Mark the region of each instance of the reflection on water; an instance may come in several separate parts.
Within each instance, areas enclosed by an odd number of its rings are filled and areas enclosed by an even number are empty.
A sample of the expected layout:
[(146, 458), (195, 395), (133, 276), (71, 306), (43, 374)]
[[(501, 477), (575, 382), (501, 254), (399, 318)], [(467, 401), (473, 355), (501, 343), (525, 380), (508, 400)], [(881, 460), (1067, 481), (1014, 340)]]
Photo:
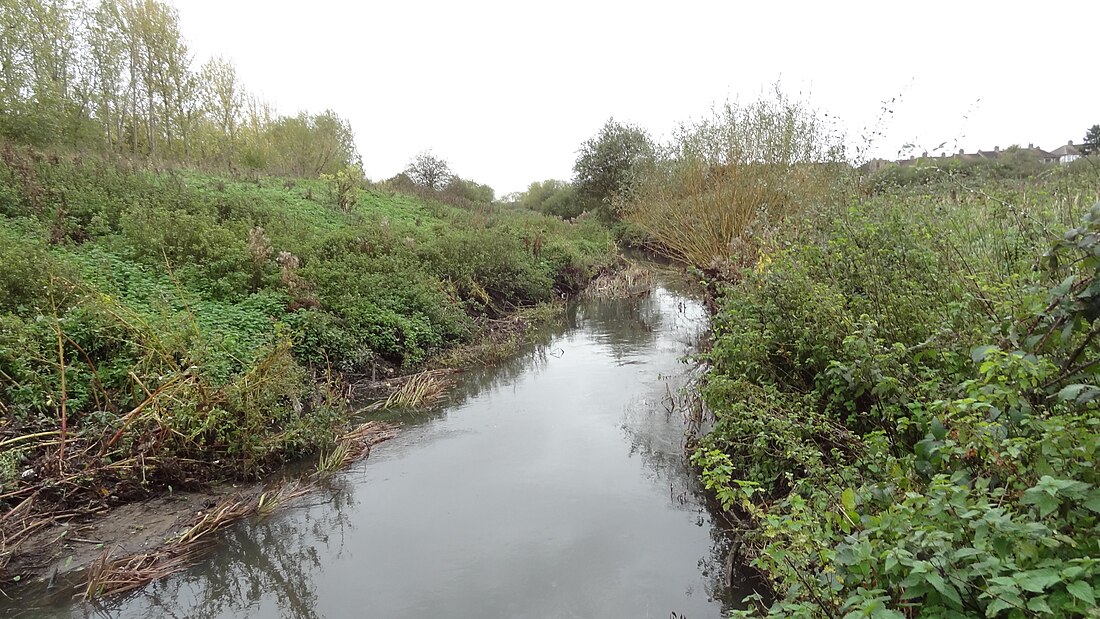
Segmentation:
[(302, 506), (228, 532), (210, 560), (104, 609), (81, 607), (39, 609), (42, 616), (178, 617), (213, 618), (245, 617), (330, 618), (353, 616), (404, 617), (668, 617), (674, 613), (691, 619), (720, 616), (731, 594), (722, 587), (726, 542), (702, 504), (702, 494), (683, 457), (684, 422), (674, 404), (677, 392), (691, 376), (691, 367), (680, 362), (705, 326), (705, 313), (696, 302), (659, 288), (646, 296), (624, 301), (594, 301), (572, 306), (564, 321), (518, 357), (496, 368), (465, 373), (445, 409), (424, 417), (395, 440), (377, 447), (370, 458), (339, 476)]

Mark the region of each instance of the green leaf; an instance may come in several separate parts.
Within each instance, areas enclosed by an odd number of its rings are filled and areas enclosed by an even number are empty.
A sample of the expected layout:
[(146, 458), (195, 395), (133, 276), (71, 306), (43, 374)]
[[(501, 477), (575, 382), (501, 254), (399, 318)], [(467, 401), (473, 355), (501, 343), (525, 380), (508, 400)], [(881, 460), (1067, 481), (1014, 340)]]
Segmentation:
[(1076, 281), (1077, 277), (1076, 275), (1070, 275), (1057, 285), (1051, 292), (1051, 296), (1061, 296), (1067, 294)]
[(1046, 569), (1034, 570), (1017, 574), (1015, 579), (1021, 588), (1027, 591), (1035, 593), (1040, 593), (1053, 584), (1059, 582), (1061, 579), (1057, 571), (1048, 568)]
[(1094, 489), (1083, 503), (1084, 507), (1096, 513), (1100, 513), (1100, 489)]
[(930, 584), (945, 598), (952, 602), (957, 607), (961, 607), (962, 603), (958, 591), (949, 583), (945, 582), (939, 573), (932, 572), (927, 575), (926, 580)]
[(1043, 489), (1037, 488), (1031, 488), (1025, 491), (1021, 499), (1021, 503), (1028, 504), (1033, 504), (1039, 507), (1041, 517), (1045, 517), (1058, 508), (1059, 504), (1059, 500)]
[(855, 493), (853, 489), (847, 488), (842, 492), (841, 499), (841, 503), (844, 509), (849, 516), (852, 517), (856, 514), (855, 507)]
[(984, 345), (982, 346), (977, 346), (971, 349), (971, 358), (974, 363), (978, 363), (981, 361), (992, 352), (998, 350), (998, 347), (994, 345)]
[(999, 613), (1004, 610), (1015, 608), (1012, 604), (1002, 599), (994, 599), (986, 609), (986, 617), (989, 618), (995, 617)]
[(1064, 579), (1075, 579), (1082, 574), (1085, 570), (1085, 568), (1079, 565), (1073, 565), (1062, 570), (1061, 574)]
[(1092, 586), (1086, 582), (1078, 580), (1071, 583), (1066, 586), (1067, 591), (1076, 598), (1089, 605), (1090, 607), (1095, 606), (1096, 602)]
[(1042, 597), (1038, 597), (1030, 599), (1027, 604), (1027, 608), (1032, 611), (1049, 614), (1053, 614), (1053, 611), (1046, 601), (1046, 596)]
[(1057, 400), (1063, 402), (1074, 400), (1087, 388), (1091, 386), (1084, 384), (1072, 384), (1066, 386), (1059, 391), (1056, 396)]
[(930, 432), (936, 440), (943, 440), (947, 434), (947, 429), (938, 417), (931, 420), (929, 432)]

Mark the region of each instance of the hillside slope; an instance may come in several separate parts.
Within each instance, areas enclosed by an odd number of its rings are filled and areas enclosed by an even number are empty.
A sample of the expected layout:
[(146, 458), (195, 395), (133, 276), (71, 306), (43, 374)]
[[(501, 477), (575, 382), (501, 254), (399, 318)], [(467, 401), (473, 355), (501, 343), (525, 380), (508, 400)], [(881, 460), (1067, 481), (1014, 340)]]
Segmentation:
[[(324, 448), (339, 429), (346, 413), (332, 390), (337, 373), (413, 370), (435, 354), (471, 340), (486, 320), (576, 292), (613, 258), (614, 243), (595, 224), (571, 224), (536, 214), (485, 207), (460, 209), (380, 189), (358, 190), (356, 203), (345, 211), (337, 207), (337, 189), (325, 181), (230, 180), (187, 171), (148, 172), (95, 159), (51, 156), (6, 146), (0, 153), (0, 493), (12, 506), (33, 492), (57, 506), (88, 501), (92, 490), (121, 501), (171, 484), (178, 488), (202, 479), (252, 477), (285, 459)], [(35, 480), (62, 479), (76, 469), (90, 472), (79, 480), (49, 487)]]

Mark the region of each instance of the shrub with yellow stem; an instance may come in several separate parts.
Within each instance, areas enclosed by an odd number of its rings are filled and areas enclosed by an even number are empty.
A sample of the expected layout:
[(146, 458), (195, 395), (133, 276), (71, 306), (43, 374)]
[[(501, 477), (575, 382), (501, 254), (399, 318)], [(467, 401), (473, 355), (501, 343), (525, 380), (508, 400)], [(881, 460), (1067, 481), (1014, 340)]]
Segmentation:
[(657, 241), (654, 249), (673, 259), (709, 269), (724, 271), (729, 267), (756, 264), (759, 254), (776, 230), (790, 222), (794, 214), (816, 205), (831, 203), (838, 196), (844, 169), (842, 141), (810, 107), (787, 98), (778, 89), (773, 97), (745, 105), (726, 103), (704, 120), (684, 124), (629, 195), (623, 197), (622, 211), (626, 219), (644, 229)]

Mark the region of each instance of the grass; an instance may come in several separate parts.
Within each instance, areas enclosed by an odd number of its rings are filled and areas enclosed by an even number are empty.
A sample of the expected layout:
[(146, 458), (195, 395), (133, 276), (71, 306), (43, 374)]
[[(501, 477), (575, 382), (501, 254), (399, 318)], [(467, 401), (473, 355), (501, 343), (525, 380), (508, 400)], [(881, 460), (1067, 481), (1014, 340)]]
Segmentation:
[[(464, 209), (374, 186), (363, 186), (353, 207), (342, 210), (323, 179), (235, 179), (188, 171), (153, 172), (87, 157), (51, 156), (7, 145), (0, 166), (0, 365), (0, 504), (44, 514), (99, 507), (216, 480), (256, 480), (288, 460), (325, 453), (332, 466), (362, 452), (346, 404), (346, 382), (365, 376), (416, 374), (434, 360), (470, 345), (527, 310), (574, 294), (616, 259), (614, 241), (600, 226), (473, 204)], [(422, 404), (440, 396), (447, 380), (435, 372), (412, 379), (394, 403)], [(20, 525), (5, 517), (0, 532), (7, 540), (20, 533)]]
[(453, 385), (453, 381), (446, 370), (427, 370), (405, 378), (398, 389), (393, 392), (384, 402), (381, 407), (382, 410), (394, 408), (423, 408), (432, 406), (439, 402)]

